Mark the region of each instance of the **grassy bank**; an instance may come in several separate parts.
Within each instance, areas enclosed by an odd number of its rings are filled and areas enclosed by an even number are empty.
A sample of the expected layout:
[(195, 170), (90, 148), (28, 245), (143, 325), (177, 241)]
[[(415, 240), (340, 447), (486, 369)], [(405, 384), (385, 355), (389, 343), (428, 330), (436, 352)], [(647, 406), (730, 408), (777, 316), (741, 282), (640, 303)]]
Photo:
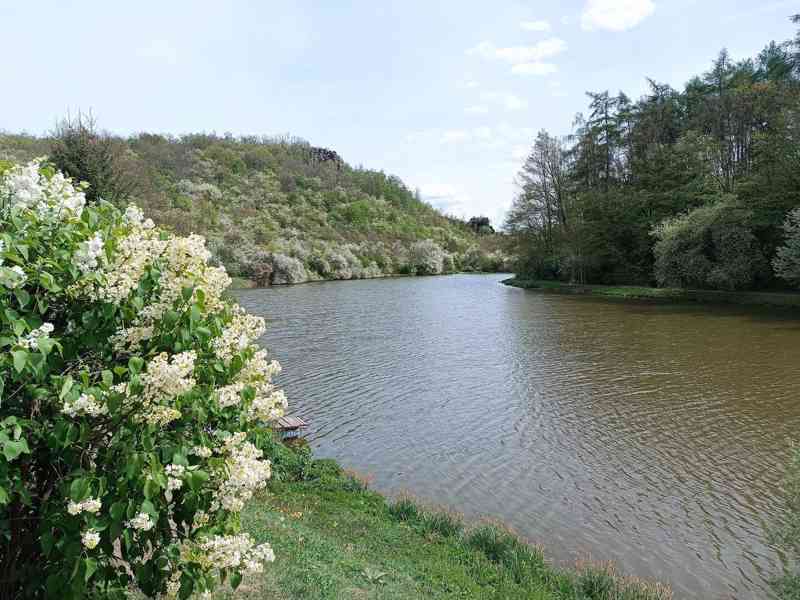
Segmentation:
[(635, 300), (652, 300), (674, 302), (695, 302), (715, 304), (732, 304), (762, 306), (776, 306), (794, 308), (800, 308), (800, 294), (767, 292), (732, 292), (712, 290), (688, 290), (676, 288), (658, 288), (638, 286), (614, 286), (571, 284), (546, 280), (529, 280), (513, 277), (502, 281), (503, 284), (526, 289), (535, 289), (550, 292), (570, 294), (581, 294)]
[(466, 526), (459, 516), (444, 512), (426, 511), (407, 498), (391, 504), (382, 496), (367, 489), (362, 482), (341, 472), (332, 461), (311, 461), (299, 469), (300, 475), (272, 483), (269, 493), (257, 499), (243, 517), (244, 528), (259, 541), (269, 541), (276, 550), (277, 558), (264, 574), (251, 577), (237, 592), (221, 592), (217, 598), (332, 599), (370, 598), (381, 599), (454, 598), (464, 599), (653, 600), (671, 598), (671, 594), (663, 587), (620, 578), (607, 568), (585, 565), (579, 570), (559, 570), (546, 562), (540, 549), (523, 543), (499, 526), (486, 523)]

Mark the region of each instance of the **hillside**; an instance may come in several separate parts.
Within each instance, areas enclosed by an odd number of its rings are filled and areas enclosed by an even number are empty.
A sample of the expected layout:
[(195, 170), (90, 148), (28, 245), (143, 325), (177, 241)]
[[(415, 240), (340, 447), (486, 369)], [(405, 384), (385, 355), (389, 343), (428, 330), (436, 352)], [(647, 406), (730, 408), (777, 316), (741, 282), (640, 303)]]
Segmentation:
[[(499, 250), (501, 237), (491, 234), (479, 235), (463, 221), (442, 215), (405, 186), (401, 180), (384, 172), (351, 167), (335, 151), (314, 147), (302, 140), (291, 138), (242, 137), (195, 134), (177, 137), (149, 134), (120, 138), (86, 129), (77, 121), (79, 144), (105, 146), (114, 162), (115, 184), (104, 197), (121, 205), (134, 200), (156, 223), (182, 234), (197, 233), (206, 237), (215, 258), (225, 265), (231, 275), (252, 280), (259, 285), (294, 283), (324, 279), (352, 279), (397, 274), (434, 274), (457, 271), (496, 271), (505, 269), (507, 260)], [(77, 126), (54, 138), (12, 134), (0, 135), (0, 159), (19, 162), (46, 155), (52, 156), (55, 148)], [(56, 160), (57, 166), (77, 177), (89, 168), (81, 160)]]

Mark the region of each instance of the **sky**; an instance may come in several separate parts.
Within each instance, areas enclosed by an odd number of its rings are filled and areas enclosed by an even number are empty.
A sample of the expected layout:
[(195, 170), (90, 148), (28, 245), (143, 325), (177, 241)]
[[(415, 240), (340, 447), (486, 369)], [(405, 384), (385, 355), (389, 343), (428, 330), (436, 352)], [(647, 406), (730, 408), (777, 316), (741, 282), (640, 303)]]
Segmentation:
[(621, 90), (636, 99), (647, 90), (646, 76), (680, 88), (691, 76), (703, 72), (724, 46), (736, 60), (753, 56), (769, 41), (793, 38), (794, 28), (787, 16), (800, 12), (800, 0), (582, 0), (552, 1), (459, 0), (239, 2), (161, 0), (129, 2), (46, 0), (26, 2), (0, 0), (0, 130), (43, 134), (69, 111), (92, 110), (100, 127), (119, 134), (211, 132), (241, 134), (291, 134), (339, 152), (347, 162), (396, 174), (437, 208), (463, 218), (483, 214), (499, 225), (516, 192), (514, 177), (540, 128), (556, 135), (570, 134), (576, 113), (587, 110), (586, 91)]

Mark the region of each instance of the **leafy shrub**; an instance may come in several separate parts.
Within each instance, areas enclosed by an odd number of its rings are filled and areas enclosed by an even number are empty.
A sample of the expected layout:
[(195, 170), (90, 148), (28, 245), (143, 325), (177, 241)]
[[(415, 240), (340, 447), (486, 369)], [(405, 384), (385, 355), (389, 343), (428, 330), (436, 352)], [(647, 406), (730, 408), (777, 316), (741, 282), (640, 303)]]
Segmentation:
[(222, 297), (230, 280), (224, 269), (208, 265), (209, 255), (200, 236), (174, 237), (158, 229), (133, 206), (123, 213), (105, 202), (86, 207), (84, 190), (47, 166), (35, 162), (9, 170), (0, 183), (0, 397), (3, 409), (0, 431), (0, 536), (6, 549), (0, 556), (0, 597), (119, 598), (134, 590), (151, 597), (180, 598), (209, 590), (226, 578), (235, 588), (244, 575), (260, 571), (274, 557), (269, 544), (257, 545), (239, 530), (239, 512), (255, 492), (265, 486), (272, 469), (260, 446), (269, 450), (269, 436), (256, 426), (283, 413), (286, 397), (270, 383), (279, 366), (254, 344), (265, 324)]
[(778, 248), (776, 256), (773, 261), (773, 267), (776, 274), (796, 287), (800, 287), (800, 207), (790, 212), (787, 216), (783, 224), (783, 229), (785, 237), (784, 245)]
[(303, 263), (299, 259), (279, 254), (275, 254), (272, 258), (272, 283), (277, 285), (302, 283), (308, 281), (308, 274)]
[(663, 222), (654, 232), (656, 239), (655, 250), (655, 276), (661, 286), (732, 290), (750, 287), (765, 262), (751, 227), (752, 213), (730, 201), (722, 200), (714, 204), (695, 209), (681, 216)]
[(429, 239), (416, 242), (410, 246), (409, 261), (419, 275), (434, 275), (443, 273), (445, 253), (437, 243)]

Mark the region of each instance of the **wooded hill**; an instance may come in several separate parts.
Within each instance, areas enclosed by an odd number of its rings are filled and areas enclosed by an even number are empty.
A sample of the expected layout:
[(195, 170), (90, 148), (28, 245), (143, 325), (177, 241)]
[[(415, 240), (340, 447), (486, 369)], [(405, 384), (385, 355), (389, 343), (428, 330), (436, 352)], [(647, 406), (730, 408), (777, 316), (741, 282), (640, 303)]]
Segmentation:
[(396, 274), (433, 274), (456, 271), (495, 271), (503, 269), (508, 260), (499, 249), (500, 240), (487, 228), (442, 215), (408, 188), (399, 178), (379, 171), (351, 167), (333, 150), (314, 147), (304, 140), (292, 138), (218, 136), (213, 134), (192, 134), (177, 137), (144, 133), (123, 139), (97, 130), (86, 116), (64, 121), (50, 136), (39, 137), (20, 134), (0, 134), (0, 159), (20, 162), (47, 155), (64, 172), (93, 184), (88, 198), (102, 197), (121, 206), (134, 201), (157, 223), (181, 234), (198, 233), (207, 238), (213, 254), (235, 276), (252, 279), (260, 285), (300, 282), (321, 279), (347, 279)]

